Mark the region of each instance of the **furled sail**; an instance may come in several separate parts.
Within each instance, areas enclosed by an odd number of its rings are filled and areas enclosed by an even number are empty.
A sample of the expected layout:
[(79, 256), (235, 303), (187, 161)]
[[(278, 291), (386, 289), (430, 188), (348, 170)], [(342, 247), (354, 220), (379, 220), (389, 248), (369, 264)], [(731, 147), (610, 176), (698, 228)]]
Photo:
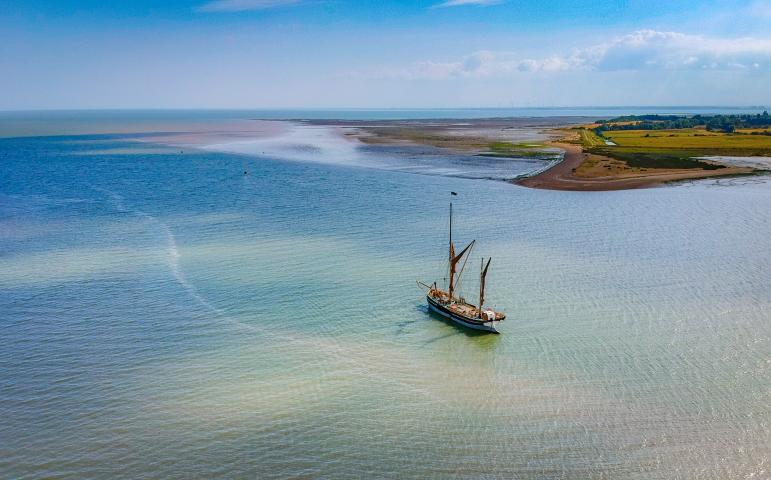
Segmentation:
[(451, 254), (449, 262), (450, 263), (449, 268), (450, 272), (449, 279), (449, 285), (448, 292), (450, 297), (452, 298), (454, 291), (454, 280), (456, 269), (457, 264), (469, 250), (475, 242), (473, 239), (458, 255), (454, 256), (454, 249), (451, 242), (450, 245), (450, 254)]
[[(484, 291), (485, 287), (486, 275), (491, 261), (490, 257), (487, 262), (487, 263), (481, 271), (480, 276), (480, 284), (479, 309), (479, 316), (481, 319), (482, 313), (482, 308), (484, 300)], [(482, 261), (484, 265), (484, 260), (482, 260)]]
[(472, 246), (475, 242), (475, 240), (473, 240), (456, 256), (452, 257), (451, 262), (454, 265), (458, 263), (462, 258), (464, 255)]

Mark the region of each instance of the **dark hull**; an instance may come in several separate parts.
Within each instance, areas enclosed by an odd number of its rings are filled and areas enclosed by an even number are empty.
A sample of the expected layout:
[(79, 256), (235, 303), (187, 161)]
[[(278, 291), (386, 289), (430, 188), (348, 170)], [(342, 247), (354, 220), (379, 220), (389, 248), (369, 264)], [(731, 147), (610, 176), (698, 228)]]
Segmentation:
[(439, 314), (451, 320), (456, 323), (465, 327), (477, 330), (486, 331), (493, 333), (499, 333), (495, 328), (494, 322), (488, 321), (483, 321), (482, 319), (463, 316), (451, 311), (436, 301), (430, 296), (426, 296), (430, 309)]

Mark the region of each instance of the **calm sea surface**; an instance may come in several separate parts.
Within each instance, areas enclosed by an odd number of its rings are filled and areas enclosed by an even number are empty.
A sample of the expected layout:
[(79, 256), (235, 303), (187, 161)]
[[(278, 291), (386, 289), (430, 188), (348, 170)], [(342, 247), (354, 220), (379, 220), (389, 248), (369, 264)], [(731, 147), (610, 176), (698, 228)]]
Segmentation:
[[(583, 193), (531, 190), (496, 181), (459, 177), (490, 165), (473, 157), (450, 169), (434, 157), (417, 161), (420, 175), (408, 173), (409, 155), (399, 151), (358, 152), (376, 157), (374, 169), (332, 161), (324, 163), (203, 151), (142, 147), (117, 135), (0, 139), (0, 478), (279, 478), (762, 479), (771, 476), (771, 321), (771, 184), (763, 179), (705, 182), (638, 191)], [(508, 315), (499, 336), (473, 334), (427, 313), (416, 279), (441, 282), (446, 251), (447, 203), (455, 190), (457, 243), (478, 239), (463, 285), (472, 298), (480, 255), (493, 256), (487, 298)], [(531, 161), (505, 167), (516, 174), (539, 167)]]
[(609, 118), (623, 115), (640, 114), (719, 114), (760, 113), (768, 107), (724, 107), (667, 106), (663, 107), (569, 107), (535, 108), (470, 108), (448, 109), (330, 109), (290, 110), (249, 109), (239, 110), (118, 110), (0, 111), (0, 137), (30, 136), (34, 135), (116, 133), (122, 132), (165, 131), (164, 127), (180, 125), (200, 126), (222, 121), (250, 119), (281, 120), (313, 119), (366, 120), (472, 119), (488, 118), (579, 117)]

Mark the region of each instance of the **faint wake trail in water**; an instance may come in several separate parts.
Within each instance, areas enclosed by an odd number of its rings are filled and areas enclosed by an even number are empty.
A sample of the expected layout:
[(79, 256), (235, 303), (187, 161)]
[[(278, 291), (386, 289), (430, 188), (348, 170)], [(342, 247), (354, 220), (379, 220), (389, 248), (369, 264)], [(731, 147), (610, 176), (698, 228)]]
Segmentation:
[[(216, 316), (222, 321), (275, 341), (277, 345), (283, 345), (285, 349), (293, 345), (299, 345), (311, 351), (325, 355), (343, 363), (354, 370), (365, 376), (374, 374), (380, 376), (380, 372), (367, 367), (371, 359), (371, 352), (363, 351), (355, 351), (350, 348), (344, 348), (336, 344), (318, 342), (294, 337), (277, 334), (267, 329), (245, 323), (234, 318), (202, 296), (193, 284), (188, 280), (181, 267), (180, 262), (181, 255), (178, 248), (175, 235), (169, 225), (156, 217), (140, 210), (127, 208), (124, 197), (111, 190), (91, 185), (91, 188), (108, 196), (118, 211), (131, 214), (144, 219), (158, 226), (163, 232), (166, 239), (167, 261), (168, 266), (176, 282), (183, 287), (187, 294), (191, 297), (200, 305)], [(447, 407), (454, 406), (445, 399), (434, 394), (425, 388), (392, 377), (388, 382), (424, 396)]]
[(160, 220), (154, 216), (140, 210), (132, 209), (128, 209), (125, 205), (125, 201), (123, 197), (113, 191), (99, 187), (92, 186), (92, 188), (108, 196), (112, 201), (117, 210), (124, 213), (129, 213), (141, 218), (145, 219), (157, 225), (163, 232), (166, 238), (168, 266), (177, 282), (186, 290), (188, 294), (200, 304), (218, 315), (223, 315), (224, 313), (200, 295), (195, 287), (189, 282), (181, 268), (179, 260), (180, 256), (175, 236), (168, 224)]

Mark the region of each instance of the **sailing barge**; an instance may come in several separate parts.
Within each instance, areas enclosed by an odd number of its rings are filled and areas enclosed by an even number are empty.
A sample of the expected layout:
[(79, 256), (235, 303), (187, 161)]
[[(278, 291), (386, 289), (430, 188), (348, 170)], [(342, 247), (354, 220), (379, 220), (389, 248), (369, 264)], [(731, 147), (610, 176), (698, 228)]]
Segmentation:
[(498, 334), (495, 323), (505, 320), (505, 314), (483, 306), (486, 274), (490, 265), (491, 258), (485, 263), (483, 257), (480, 272), (479, 301), (478, 306), (468, 303), (464, 298), (455, 295), (456, 282), (461, 275), (457, 271), (457, 266), (461, 260), (468, 257), (475, 243), (473, 239), (459, 254), (455, 254), (452, 238), (452, 203), (450, 203), (449, 266), (449, 281), (447, 290), (441, 290), (435, 281), (432, 285), (427, 285), (421, 282), (418, 283), (428, 289), (427, 300), (429, 308), (435, 312), (463, 326), (473, 329), (486, 331)]

